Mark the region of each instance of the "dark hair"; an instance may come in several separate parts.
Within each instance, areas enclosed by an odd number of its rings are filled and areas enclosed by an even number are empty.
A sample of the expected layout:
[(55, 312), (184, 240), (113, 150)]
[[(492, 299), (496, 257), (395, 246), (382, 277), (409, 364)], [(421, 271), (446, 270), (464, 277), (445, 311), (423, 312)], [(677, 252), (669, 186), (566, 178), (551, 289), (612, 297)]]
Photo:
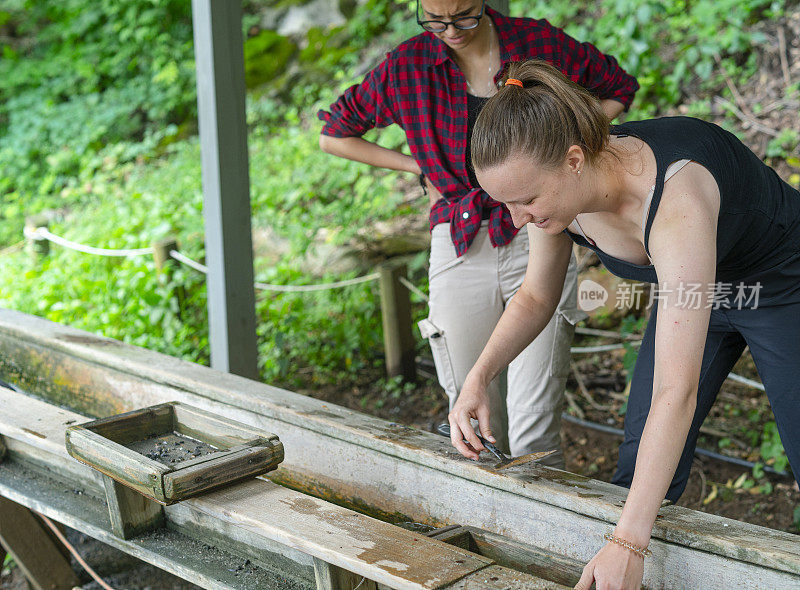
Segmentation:
[(559, 166), (571, 145), (578, 145), (583, 149), (588, 161), (592, 163), (608, 145), (609, 133), (609, 120), (601, 109), (599, 101), (590, 92), (566, 78), (557, 68), (541, 60), (531, 60), (523, 62), (511, 62), (505, 78), (519, 79), (524, 87), (513, 84), (504, 84), (500, 91), (487, 102), (477, 119), (471, 141), (471, 157), (475, 169), (485, 169), (501, 164), (516, 152), (530, 155), (545, 168)]

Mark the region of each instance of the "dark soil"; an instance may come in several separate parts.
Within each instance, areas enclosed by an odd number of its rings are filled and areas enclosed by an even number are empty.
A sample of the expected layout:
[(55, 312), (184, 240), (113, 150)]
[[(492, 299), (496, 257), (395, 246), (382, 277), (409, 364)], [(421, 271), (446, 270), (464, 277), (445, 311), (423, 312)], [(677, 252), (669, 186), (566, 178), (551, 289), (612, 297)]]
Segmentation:
[(134, 442), (127, 445), (128, 448), (151, 459), (168, 466), (173, 466), (178, 463), (216, 452), (216, 448), (206, 443), (175, 432), (171, 432)]
[[(199, 590), (200, 587), (94, 539), (71, 529), (67, 529), (67, 538), (86, 562), (92, 567), (102, 580), (116, 590)], [(0, 590), (28, 590), (28, 585), (19, 568), (14, 568), (9, 571), (4, 571), (0, 579)], [(101, 590), (100, 585), (91, 578), (73, 558), (72, 564), (81, 584), (79, 588), (83, 590)]]

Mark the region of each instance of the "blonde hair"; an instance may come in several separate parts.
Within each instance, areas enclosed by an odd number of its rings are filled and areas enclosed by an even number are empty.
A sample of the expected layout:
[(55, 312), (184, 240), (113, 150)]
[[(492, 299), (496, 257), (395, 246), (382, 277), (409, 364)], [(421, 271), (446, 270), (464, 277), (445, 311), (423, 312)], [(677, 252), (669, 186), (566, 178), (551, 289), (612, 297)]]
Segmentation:
[(587, 160), (592, 164), (608, 146), (609, 134), (609, 120), (601, 109), (599, 101), (590, 92), (566, 78), (560, 71), (548, 63), (538, 60), (511, 63), (505, 79), (512, 78), (522, 82), (523, 87), (506, 84), (486, 103), (477, 119), (471, 141), (471, 156), (475, 169), (484, 169), (503, 164), (512, 154), (521, 153), (529, 155), (543, 167), (553, 168), (561, 164), (570, 146), (577, 145), (583, 149)]

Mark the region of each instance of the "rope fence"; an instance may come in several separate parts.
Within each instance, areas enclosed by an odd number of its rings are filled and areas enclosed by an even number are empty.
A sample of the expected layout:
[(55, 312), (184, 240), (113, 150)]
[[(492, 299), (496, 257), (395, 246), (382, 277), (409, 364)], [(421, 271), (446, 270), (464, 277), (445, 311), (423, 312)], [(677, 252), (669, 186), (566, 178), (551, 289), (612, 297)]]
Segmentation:
[[(287, 285), (271, 284), (260, 282), (255, 282), (254, 287), (260, 290), (286, 292), (306, 292), (321, 291), (349, 286), (376, 280), (380, 277), (379, 273), (372, 273), (372, 274), (341, 281), (311, 285)], [(169, 255), (178, 261), (204, 274), (208, 273), (208, 267), (193, 260), (176, 250), (170, 250)]]
[[(406, 344), (398, 344), (396, 335), (387, 335), (385, 332), (410, 333), (412, 323), (409, 304), (398, 303), (397, 289), (387, 295), (388, 285), (396, 282), (428, 304), (430, 297), (408, 280), (404, 266), (382, 265), (380, 271), (346, 280), (308, 285), (284, 285), (255, 282), (254, 287), (259, 290), (292, 293), (316, 292), (346, 287), (378, 280), (381, 287), (381, 304), (384, 321), (384, 336), (387, 360), (387, 365), (405, 366), (405, 370), (391, 369), (390, 376), (409, 373), (409, 354), (413, 360), (413, 345), (408, 336), (401, 338)], [(52, 233), (45, 227), (25, 226), (24, 233), (26, 238), (35, 242), (48, 241), (66, 248), (91, 255), (127, 258), (154, 254), (154, 248), (118, 249), (97, 248), (68, 240)], [(575, 346), (570, 348), (570, 354), (595, 354), (623, 349), (627, 346), (640, 346), (642, 341), (633, 335), (576, 326), (575, 332), (579, 334), (618, 339), (628, 341), (614, 344), (590, 346)], [(203, 274), (208, 275), (208, 267), (192, 259), (175, 249), (169, 249), (167, 256)], [(727, 379), (764, 392), (764, 386), (756, 381), (731, 373)], [(21, 244), (16, 244), (0, 252), (5, 253), (17, 250)], [(397, 356), (394, 361), (389, 356)]]
[(37, 241), (46, 240), (66, 248), (88, 254), (110, 257), (131, 257), (152, 254), (152, 248), (126, 249), (105, 249), (92, 247), (68, 240), (53, 234), (43, 227), (33, 228), (27, 226), (23, 229), (25, 237)]

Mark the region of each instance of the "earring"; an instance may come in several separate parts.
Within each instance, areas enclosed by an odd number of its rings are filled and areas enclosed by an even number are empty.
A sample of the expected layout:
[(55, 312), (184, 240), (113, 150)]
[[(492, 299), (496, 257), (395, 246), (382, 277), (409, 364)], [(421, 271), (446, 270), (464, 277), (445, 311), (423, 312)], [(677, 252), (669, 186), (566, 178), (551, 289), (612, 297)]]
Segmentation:
[(581, 173), (581, 169), (579, 169), (576, 171), (579, 176)]

